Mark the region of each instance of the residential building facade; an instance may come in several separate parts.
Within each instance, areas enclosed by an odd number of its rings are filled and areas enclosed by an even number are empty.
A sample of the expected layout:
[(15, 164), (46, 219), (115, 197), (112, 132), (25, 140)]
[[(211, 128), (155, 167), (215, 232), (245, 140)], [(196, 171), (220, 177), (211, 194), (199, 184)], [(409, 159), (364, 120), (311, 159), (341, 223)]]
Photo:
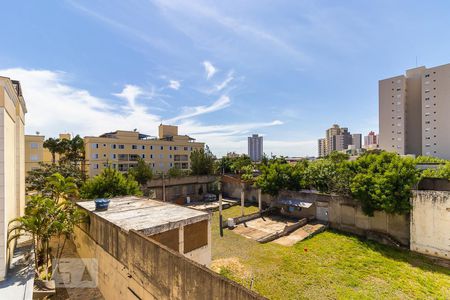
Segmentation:
[(424, 66), (408, 70), (402, 75), (379, 81), (379, 119), (380, 133), (379, 144), (381, 149), (402, 154), (424, 155), (450, 159), (450, 141), (447, 137), (450, 130), (450, 120), (448, 116), (450, 112), (450, 64), (429, 68)]
[[(43, 147), (45, 136), (37, 134), (35, 135), (25, 135), (25, 169), (26, 175), (30, 171), (39, 167), (39, 163), (52, 163), (52, 155), (48, 149)], [(59, 139), (66, 139), (70, 140), (72, 135), (65, 133), (59, 134)], [(55, 156), (55, 160), (57, 161), (59, 160), (59, 156), (56, 152)]]
[(378, 135), (374, 133), (376, 132), (370, 131), (367, 136), (364, 137), (364, 148), (367, 149), (374, 149), (378, 148)]
[(152, 167), (155, 172), (167, 172), (170, 168), (175, 167), (184, 170), (190, 169), (190, 155), (192, 151), (204, 148), (204, 143), (197, 142), (192, 138), (186, 135), (178, 135), (178, 126), (165, 125), (161, 124), (159, 127), (159, 137), (155, 137), (143, 134), (136, 131), (117, 131), (103, 134), (97, 137), (91, 136), (84, 137), (85, 146), (86, 170), (88, 176), (91, 177), (98, 175), (105, 167), (109, 166), (120, 171), (125, 172), (136, 165), (139, 158), (141, 158)]
[(348, 129), (349, 128), (341, 127), (337, 124), (334, 124), (331, 128), (327, 129), (325, 138), (318, 139), (318, 153), (319, 157), (323, 157), (328, 155), (334, 151), (340, 151), (347, 150), (352, 144), (356, 150), (361, 149), (361, 134), (351, 134)]
[(0, 77), (0, 280), (4, 279), (8, 268), (8, 262), (14, 250), (14, 240), (8, 244), (8, 226), (10, 221), (24, 213), (25, 201), (25, 166), (24, 155), (25, 151), (24, 142), (24, 130), (26, 107), (19, 82), (6, 77)]
[(250, 137), (248, 137), (248, 154), (251, 160), (254, 161), (261, 161), (261, 160), (263, 156), (263, 137), (258, 135), (259, 134), (254, 134)]

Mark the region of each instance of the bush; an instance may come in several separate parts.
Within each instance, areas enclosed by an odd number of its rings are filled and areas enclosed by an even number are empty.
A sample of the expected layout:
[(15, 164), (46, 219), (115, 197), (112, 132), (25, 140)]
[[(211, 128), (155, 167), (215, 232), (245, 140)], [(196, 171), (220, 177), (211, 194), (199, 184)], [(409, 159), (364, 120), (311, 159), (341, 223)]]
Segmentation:
[(109, 167), (103, 170), (102, 173), (89, 180), (82, 186), (80, 196), (84, 199), (109, 198), (117, 196), (135, 195), (138, 196), (143, 195), (139, 187), (139, 183), (136, 181), (132, 175), (125, 176), (118, 171)]
[(397, 213), (401, 214), (408, 213), (410, 209), (410, 199), (412, 187), (417, 183), (419, 172), (415, 166), (414, 159), (410, 158), (403, 158), (394, 153), (383, 152), (380, 154), (369, 154), (361, 156), (355, 161), (356, 174), (351, 183), (351, 189), (353, 197), (361, 202), (362, 208), (365, 214), (373, 217), (374, 211), (384, 211), (388, 213)]

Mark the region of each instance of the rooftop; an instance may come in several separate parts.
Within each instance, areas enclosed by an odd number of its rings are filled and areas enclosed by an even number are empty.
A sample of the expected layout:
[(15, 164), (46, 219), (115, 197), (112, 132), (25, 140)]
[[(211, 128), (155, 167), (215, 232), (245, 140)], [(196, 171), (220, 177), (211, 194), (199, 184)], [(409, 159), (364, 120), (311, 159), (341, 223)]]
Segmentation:
[(210, 217), (208, 213), (184, 207), (166, 202), (159, 201), (141, 197), (131, 196), (111, 198), (108, 210), (104, 211), (96, 211), (94, 200), (90, 201), (76, 202), (79, 206), (96, 215), (127, 231), (133, 229), (142, 232), (147, 235), (158, 233), (164, 231), (169, 230), (181, 224), (186, 225), (209, 219)]

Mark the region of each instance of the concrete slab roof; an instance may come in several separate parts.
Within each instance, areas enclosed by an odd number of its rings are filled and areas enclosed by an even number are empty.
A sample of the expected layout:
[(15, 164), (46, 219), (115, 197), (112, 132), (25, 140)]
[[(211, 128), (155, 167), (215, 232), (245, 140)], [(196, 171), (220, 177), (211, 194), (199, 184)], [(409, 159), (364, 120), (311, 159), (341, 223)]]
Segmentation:
[(127, 231), (131, 229), (144, 232), (146, 234), (153, 234), (171, 229), (180, 225), (187, 225), (211, 218), (208, 213), (188, 208), (174, 204), (142, 197), (130, 196), (111, 198), (108, 210), (104, 211), (95, 211), (95, 201), (88, 201), (76, 202), (79, 206), (103, 219), (108, 221)]

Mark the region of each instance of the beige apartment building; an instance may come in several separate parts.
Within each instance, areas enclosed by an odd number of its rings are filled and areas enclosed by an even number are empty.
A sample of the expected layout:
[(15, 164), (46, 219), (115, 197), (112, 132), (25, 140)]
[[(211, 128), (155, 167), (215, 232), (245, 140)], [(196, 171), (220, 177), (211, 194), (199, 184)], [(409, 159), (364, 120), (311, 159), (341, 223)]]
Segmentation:
[(23, 214), (25, 205), (25, 182), (24, 143), (24, 128), (26, 107), (19, 82), (6, 77), (0, 77), (0, 280), (4, 279), (6, 274), (10, 257), (14, 250), (14, 241), (8, 245), (7, 240), (8, 223), (13, 219)]
[(115, 169), (125, 172), (137, 164), (138, 159), (141, 158), (152, 167), (155, 172), (165, 172), (174, 167), (184, 170), (190, 169), (190, 155), (192, 151), (204, 148), (204, 143), (197, 142), (192, 138), (186, 135), (178, 135), (178, 126), (165, 125), (161, 124), (159, 127), (159, 136), (155, 137), (143, 134), (136, 131), (117, 131), (103, 134), (97, 137), (88, 136), (84, 138), (85, 143), (87, 176), (92, 177), (99, 174), (103, 169), (109, 165)]
[(380, 149), (396, 152), (402, 155), (407, 154), (424, 155), (450, 159), (450, 139), (447, 138), (450, 131), (450, 88), (450, 64), (429, 68), (424, 66), (408, 70), (402, 75), (379, 81), (379, 124), (380, 130), (379, 141)]
[[(39, 162), (46, 163), (52, 163), (52, 156), (49, 150), (43, 146), (45, 138), (45, 136), (37, 134), (35, 135), (25, 135), (25, 169), (26, 175), (30, 171), (39, 167)], [(59, 133), (59, 139), (66, 139), (70, 140), (72, 136), (68, 133)], [(58, 154), (54, 155), (57, 162), (59, 159), (59, 155)]]

